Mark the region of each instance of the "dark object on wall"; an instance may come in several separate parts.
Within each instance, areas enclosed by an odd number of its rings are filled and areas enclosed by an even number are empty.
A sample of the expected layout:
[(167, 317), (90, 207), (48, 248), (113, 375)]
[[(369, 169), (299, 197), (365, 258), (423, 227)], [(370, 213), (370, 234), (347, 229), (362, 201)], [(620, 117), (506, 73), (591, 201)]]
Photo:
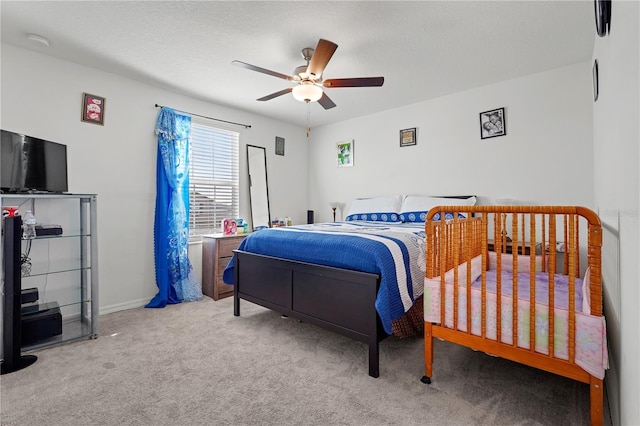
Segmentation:
[(506, 135), (506, 131), (505, 108), (499, 108), (497, 109), (491, 110), (480, 113), (480, 121), (481, 139), (491, 138)]
[(406, 129), (400, 130), (400, 147), (416, 145), (417, 143), (417, 128)]
[(611, 10), (611, 0), (594, 0), (594, 8), (595, 16), (596, 32), (600, 37), (604, 37), (608, 33), (610, 32)]
[(284, 156), (285, 154), (285, 139), (281, 137), (276, 137), (275, 140), (275, 154), (277, 155)]
[(5, 276), (3, 316), (3, 359), (0, 371), (2, 375), (23, 369), (33, 364), (38, 358), (33, 355), (21, 355), (21, 252), (22, 221), (20, 216), (3, 218), (4, 231), (3, 256)]
[(595, 59), (594, 64), (592, 68), (593, 90), (594, 94), (594, 102), (596, 102), (598, 98), (599, 94), (599, 76), (598, 65), (598, 61), (599, 60)]
[(82, 112), (81, 119), (83, 122), (87, 122), (100, 125), (104, 125), (104, 118), (106, 99), (102, 97), (97, 96), (86, 93), (83, 93), (82, 108)]
[(312, 210), (308, 210), (307, 213), (307, 224), (313, 224), (314, 222), (314, 211)]
[(1, 130), (0, 161), (1, 178), (0, 186), (3, 191), (10, 192), (44, 192), (63, 193), (68, 191), (67, 170), (67, 150), (65, 145), (50, 141), (40, 139), (18, 133)]

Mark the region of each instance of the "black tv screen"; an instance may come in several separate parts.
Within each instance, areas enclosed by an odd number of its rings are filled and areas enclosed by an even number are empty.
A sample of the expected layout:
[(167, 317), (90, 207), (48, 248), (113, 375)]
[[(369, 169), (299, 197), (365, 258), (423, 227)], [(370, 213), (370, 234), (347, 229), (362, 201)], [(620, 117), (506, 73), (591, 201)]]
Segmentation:
[(67, 156), (66, 145), (44, 140), (5, 130), (1, 130), (0, 165), (0, 171), (1, 179), (0, 186), (3, 192), (45, 192), (62, 193), (68, 191), (67, 172)]

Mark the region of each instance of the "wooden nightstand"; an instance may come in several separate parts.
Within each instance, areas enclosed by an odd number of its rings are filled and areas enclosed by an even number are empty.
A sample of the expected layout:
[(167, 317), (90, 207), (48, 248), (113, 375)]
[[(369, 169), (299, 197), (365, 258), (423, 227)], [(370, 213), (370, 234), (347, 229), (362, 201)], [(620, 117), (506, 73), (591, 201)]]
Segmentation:
[[(517, 251), (519, 255), (529, 255), (531, 250), (531, 246), (529, 242), (524, 242), (524, 254), (523, 251), (522, 242), (518, 242), (518, 251)], [(511, 254), (513, 249), (512, 241), (508, 241), (503, 244), (499, 241), (498, 245), (502, 245), (502, 252), (504, 253)], [(489, 240), (487, 245), (489, 251), (496, 251), (496, 248), (494, 244), (494, 240)]]
[(242, 240), (248, 235), (246, 234), (227, 235), (219, 234), (202, 235), (202, 289), (204, 294), (216, 300), (227, 297), (232, 296), (234, 287), (230, 285), (225, 284), (222, 277), (224, 270), (231, 259), (233, 255), (233, 250), (237, 249)]

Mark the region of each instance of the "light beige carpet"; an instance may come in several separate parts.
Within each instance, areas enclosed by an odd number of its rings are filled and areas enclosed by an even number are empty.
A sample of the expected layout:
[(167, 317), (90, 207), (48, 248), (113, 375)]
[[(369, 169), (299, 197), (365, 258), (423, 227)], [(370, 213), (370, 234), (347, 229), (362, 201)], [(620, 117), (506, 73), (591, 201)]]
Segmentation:
[[(233, 317), (232, 297), (218, 301), (206, 298), (202, 301), (170, 306), (163, 309), (135, 309), (101, 316), (99, 326), (100, 337), (34, 352), (38, 359), (34, 366), (0, 377), (1, 407), (0, 423), (4, 426), (45, 425), (488, 425), (583, 425), (589, 424), (589, 398), (587, 385), (441, 341), (436, 343), (433, 381), (429, 386), (419, 382), (423, 374), (423, 345), (421, 339), (387, 339), (381, 342), (380, 378), (368, 377), (367, 345), (293, 319), (282, 319), (279, 314), (243, 301), (240, 317)], [(605, 424), (611, 423), (606, 410)]]

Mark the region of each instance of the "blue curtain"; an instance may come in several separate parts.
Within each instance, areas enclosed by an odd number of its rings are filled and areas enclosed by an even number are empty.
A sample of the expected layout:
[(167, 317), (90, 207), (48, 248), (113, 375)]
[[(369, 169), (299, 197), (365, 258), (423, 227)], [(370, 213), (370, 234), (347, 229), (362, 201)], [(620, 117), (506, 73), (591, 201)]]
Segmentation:
[(159, 292), (145, 307), (150, 308), (158, 308), (184, 301), (202, 300), (202, 291), (200, 283), (194, 276), (193, 269), (188, 257), (188, 245), (189, 191), (188, 154), (191, 123), (191, 117), (176, 113), (172, 108), (162, 107), (158, 116), (155, 131), (158, 137), (157, 168), (157, 189), (154, 226), (154, 249), (156, 282)]

